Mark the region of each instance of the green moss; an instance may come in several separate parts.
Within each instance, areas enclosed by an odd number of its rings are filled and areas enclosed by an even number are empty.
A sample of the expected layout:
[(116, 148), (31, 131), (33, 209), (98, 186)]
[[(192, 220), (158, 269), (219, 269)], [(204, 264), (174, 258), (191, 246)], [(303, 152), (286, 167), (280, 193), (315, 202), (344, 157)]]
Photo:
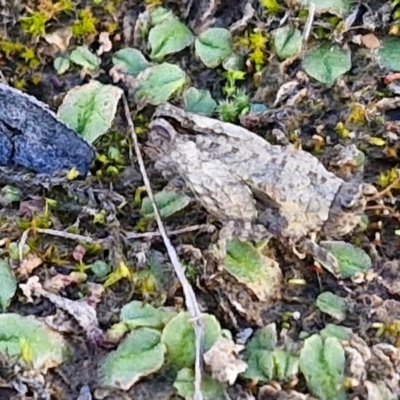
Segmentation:
[(91, 34), (96, 32), (96, 25), (97, 21), (90, 10), (85, 9), (80, 11), (78, 15), (79, 19), (75, 21), (72, 27), (73, 37), (84, 37)]
[(29, 16), (21, 17), (21, 21), (22, 29), (25, 33), (30, 34), (33, 36), (44, 36), (46, 33), (46, 23), (50, 20), (49, 16), (37, 11), (29, 12)]

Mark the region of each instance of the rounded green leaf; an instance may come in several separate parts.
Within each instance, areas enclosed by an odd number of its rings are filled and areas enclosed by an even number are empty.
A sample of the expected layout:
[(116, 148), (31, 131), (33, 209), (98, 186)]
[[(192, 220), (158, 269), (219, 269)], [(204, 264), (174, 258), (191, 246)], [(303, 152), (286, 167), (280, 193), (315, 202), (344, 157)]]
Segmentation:
[(89, 50), (88, 46), (79, 46), (70, 53), (69, 60), (72, 62), (90, 71), (96, 71), (99, 67), (101, 63), (101, 59)]
[(339, 321), (343, 321), (346, 317), (347, 307), (346, 301), (342, 298), (330, 292), (324, 292), (319, 295), (317, 299), (316, 304), (320, 311), (331, 316)]
[(301, 5), (308, 9), (311, 3), (314, 3), (316, 8), (316, 13), (320, 14), (327, 13), (333, 14), (338, 16), (343, 17), (347, 16), (350, 12), (351, 8), (351, 4), (350, 0), (321, 0), (317, 1), (313, 0), (298, 0)]
[(270, 258), (266, 257), (259, 253), (255, 247), (249, 243), (234, 239), (227, 242), (227, 254), (224, 263), (224, 267), (228, 273), (235, 277), (240, 282), (250, 289), (257, 297), (261, 301), (270, 301), (279, 297), (281, 288), (282, 273), (278, 263)]
[[(179, 371), (173, 385), (176, 389), (179, 396), (186, 399), (193, 398), (194, 392), (194, 379), (195, 379), (193, 370), (189, 368), (184, 368)], [(204, 400), (227, 400), (227, 395), (224, 388), (223, 383), (211, 378), (208, 374), (203, 374), (202, 379), (201, 386), (201, 390)]]
[(199, 35), (195, 42), (195, 48), (196, 54), (208, 68), (214, 68), (218, 66), (233, 53), (231, 40), (231, 36), (228, 30), (223, 28), (208, 28), (206, 31)]
[(124, 67), (127, 73), (131, 75), (136, 76), (150, 65), (142, 53), (138, 50), (134, 48), (125, 48), (118, 51), (113, 55), (112, 60), (114, 66), (120, 66)]
[(302, 48), (302, 35), (300, 31), (289, 26), (285, 26), (277, 29), (272, 33), (273, 39), (274, 48), (276, 53), (279, 58), (283, 60), (296, 55), (300, 53)]
[(162, 60), (166, 55), (176, 53), (191, 45), (194, 41), (194, 37), (190, 29), (176, 18), (170, 18), (159, 24), (153, 27), (150, 31), (148, 39), (152, 50), (151, 51), (150, 57), (155, 60)]
[(39, 321), (33, 316), (24, 317), (17, 314), (0, 314), (0, 354), (6, 355), (13, 357), (20, 357), (24, 347), (26, 353), (30, 354), (30, 360), (19, 359), (29, 363), (36, 369), (42, 369), (46, 370), (59, 365), (65, 360), (68, 350), (66, 342), (60, 334), (51, 329), (45, 324)]
[[(170, 320), (165, 327), (162, 334), (162, 342), (167, 346), (167, 354), (168, 360), (175, 368), (179, 369), (193, 366), (195, 361), (195, 334), (193, 324), (190, 319), (189, 313), (181, 312)], [(219, 323), (215, 317), (207, 314), (203, 314), (205, 324), (204, 345), (204, 351), (208, 351), (212, 346), (221, 336), (221, 328)]]
[[(178, 192), (163, 190), (163, 191), (156, 193), (154, 197), (155, 198), (155, 202), (162, 218), (166, 218), (185, 208), (191, 201), (190, 197)], [(149, 198), (145, 197), (142, 201), (141, 209), (141, 213), (143, 217), (148, 218), (154, 218), (154, 214), (152, 206)]]
[(364, 273), (372, 267), (372, 261), (368, 254), (363, 250), (349, 243), (342, 241), (321, 241), (320, 245), (334, 255), (338, 261), (341, 276), (344, 278), (348, 278), (352, 276), (357, 273)]
[(216, 101), (212, 97), (210, 91), (206, 90), (201, 90), (191, 87), (184, 91), (183, 96), (184, 109), (190, 112), (206, 116), (211, 116), (214, 112), (217, 106)]
[(381, 47), (379, 51), (379, 55), (380, 61), (384, 67), (391, 71), (395, 72), (400, 71), (400, 39), (396, 38), (384, 38)]
[(174, 64), (166, 63), (162, 63), (162, 64), (147, 68), (146, 70), (139, 74), (138, 78), (139, 84), (134, 94), (136, 101), (145, 104), (159, 105), (166, 102), (177, 92), (182, 89), (186, 82), (187, 77), (184, 71)]
[(16, 292), (17, 286), (17, 282), (14, 274), (9, 264), (8, 260), (2, 259), (4, 260), (0, 260), (0, 309), (4, 312), (8, 307), (10, 303)]
[(171, 10), (167, 9), (163, 7), (157, 7), (150, 12), (150, 18), (152, 26), (154, 26), (160, 24), (165, 21), (172, 18), (176, 18)]
[(90, 267), (95, 276), (99, 278), (102, 278), (109, 274), (111, 272), (111, 268), (110, 265), (105, 262), (101, 260), (98, 260), (91, 264)]
[(69, 69), (70, 65), (70, 60), (68, 57), (62, 56), (60, 56), (55, 58), (53, 64), (54, 68), (57, 72), (57, 74), (61, 75), (63, 74)]
[(338, 44), (325, 43), (311, 50), (304, 56), (302, 65), (307, 74), (321, 83), (330, 84), (334, 83), (335, 80), (347, 72), (351, 69), (351, 54), (350, 50), (344, 50)]
[(58, 117), (70, 128), (74, 130), (90, 143), (94, 142), (101, 136), (106, 133), (111, 126), (116, 112), (119, 100), (123, 93), (122, 89), (112, 85), (105, 85), (97, 81), (93, 80), (87, 84), (74, 88), (67, 93), (58, 111)]
[(236, 53), (233, 53), (223, 61), (222, 65), (225, 70), (230, 71), (241, 71), (245, 69), (245, 61), (244, 56)]
[(118, 348), (106, 357), (99, 369), (100, 384), (103, 386), (128, 390), (143, 377), (158, 371), (164, 363), (165, 345), (159, 341), (161, 336), (158, 331), (148, 328), (140, 328), (128, 334)]
[(276, 348), (277, 344), (276, 324), (270, 324), (257, 330), (247, 345), (245, 352), (245, 359), (248, 364), (248, 369), (241, 375), (245, 378), (261, 382), (268, 382), (274, 379), (285, 380), (289, 380), (296, 376), (298, 372), (298, 368), (299, 360), (297, 356), (291, 352), (284, 349)]
[(338, 325), (332, 324), (327, 324), (324, 329), (320, 331), (320, 335), (325, 338), (331, 336), (333, 336), (342, 341), (347, 340), (349, 340), (352, 334), (352, 330), (350, 328)]
[(161, 311), (148, 304), (144, 304), (143, 302), (139, 301), (132, 301), (124, 305), (121, 310), (120, 320), (124, 322), (128, 325), (130, 329), (134, 329), (138, 327), (147, 327), (158, 328), (163, 326), (164, 322), (164, 313)]
[(300, 368), (306, 380), (308, 387), (312, 394), (322, 400), (345, 400), (346, 397), (343, 386), (345, 363), (345, 352), (340, 342), (337, 338), (332, 336), (324, 338), (319, 335), (314, 335), (306, 339), (300, 354)]
[(21, 200), (22, 193), (20, 189), (14, 186), (10, 185), (4, 185), (0, 192), (0, 203), (4, 205), (8, 205), (13, 203), (18, 202)]
[[(19, 244), (16, 242), (11, 242), (8, 247), (9, 256), (11, 260), (19, 260), (20, 258), (20, 251)], [(22, 256), (25, 257), (31, 250), (31, 248), (25, 243), (23, 246), (22, 252)]]

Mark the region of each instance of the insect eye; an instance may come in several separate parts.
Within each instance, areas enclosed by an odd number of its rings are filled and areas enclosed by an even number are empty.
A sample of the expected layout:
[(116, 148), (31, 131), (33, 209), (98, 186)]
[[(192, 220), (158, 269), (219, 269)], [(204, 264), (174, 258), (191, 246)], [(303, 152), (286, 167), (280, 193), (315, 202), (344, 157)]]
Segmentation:
[(340, 194), (340, 203), (342, 208), (349, 211), (359, 207), (361, 205), (363, 196), (362, 195), (362, 185), (347, 182), (341, 187)]
[(355, 205), (356, 202), (356, 198), (354, 197), (349, 197), (347, 198), (343, 198), (341, 201), (341, 203), (342, 207), (350, 209), (351, 208)]

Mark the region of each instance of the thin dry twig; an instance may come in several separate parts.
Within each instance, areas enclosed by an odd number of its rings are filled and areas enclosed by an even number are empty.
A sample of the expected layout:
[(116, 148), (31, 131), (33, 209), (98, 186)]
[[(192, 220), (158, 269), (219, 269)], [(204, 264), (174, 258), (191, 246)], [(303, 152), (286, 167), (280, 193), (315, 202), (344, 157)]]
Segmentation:
[(18, 250), (19, 262), (22, 262), (23, 258), (23, 251), (25, 244), (26, 244), (29, 233), (32, 228), (29, 228), (25, 230), (21, 236), (20, 240), (18, 244)]
[(314, 19), (315, 14), (316, 6), (314, 2), (311, 2), (309, 8), (308, 16), (306, 21), (302, 37), (304, 45), (308, 40), (311, 30)]
[[(167, 231), (166, 232), (168, 236), (177, 235), (200, 230), (204, 230), (209, 229), (210, 226), (207, 224), (203, 224), (201, 225), (195, 225), (180, 229), (175, 230)], [(144, 238), (150, 238), (162, 236), (161, 235), (159, 231), (155, 232), (147, 232), (141, 233), (129, 232), (125, 232), (125, 238), (128, 240), (134, 240)]]
[(31, 231), (48, 235), (60, 237), (67, 239), (74, 240), (87, 243), (98, 243), (103, 244), (107, 242), (110, 238), (99, 239), (95, 239), (85, 236), (78, 234), (69, 233), (64, 231), (60, 231), (52, 229), (36, 228), (27, 228), (21, 236), (18, 247), (19, 253), (19, 259), (21, 263), (23, 256), (23, 248), (26, 243), (28, 236)]
[(123, 95), (123, 101), (125, 117), (129, 127), (139, 166), (143, 179), (154, 213), (157, 224), (169, 257), (174, 269), (183, 289), (186, 304), (188, 311), (191, 316), (194, 327), (196, 339), (195, 381), (195, 387), (194, 400), (203, 400), (203, 396), (201, 392), (201, 364), (203, 345), (203, 322), (200, 309), (194, 292), (185, 275), (184, 270), (179, 260), (175, 249), (171, 243), (163, 225), (158, 209), (156, 205), (148, 176), (140, 150), (139, 145), (131, 116), (129, 105), (125, 95)]
[(102, 243), (106, 242), (109, 238), (101, 239), (94, 239), (83, 235), (70, 233), (63, 231), (58, 231), (53, 229), (35, 228), (34, 231), (36, 232), (54, 236), (56, 236), (77, 241), (89, 243)]
[(377, 204), (379, 205), (369, 206), (368, 205), (365, 209), (366, 211), (373, 210), (389, 211), (391, 215), (392, 216), (396, 214), (396, 210), (392, 207), (381, 204)]
[(391, 193), (391, 190), (395, 189), (399, 184), (400, 182), (400, 178), (397, 178), (392, 182), (385, 188), (381, 191), (375, 194), (370, 200), (372, 201), (380, 199)]

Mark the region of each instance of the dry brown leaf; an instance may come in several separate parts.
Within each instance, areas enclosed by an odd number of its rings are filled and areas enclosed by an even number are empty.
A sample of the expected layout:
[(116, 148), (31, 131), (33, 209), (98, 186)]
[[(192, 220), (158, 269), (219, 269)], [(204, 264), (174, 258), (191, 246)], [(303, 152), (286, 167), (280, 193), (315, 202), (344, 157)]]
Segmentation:
[(33, 271), (43, 263), (43, 261), (38, 255), (29, 253), (22, 261), (16, 271), (17, 275), (22, 277), (26, 277), (30, 276)]
[(96, 53), (97, 53), (98, 56), (102, 55), (104, 53), (111, 51), (113, 46), (112, 47), (112, 42), (110, 41), (109, 34), (110, 36), (109, 32), (101, 32), (98, 40), (100, 45), (99, 48)]
[(244, 361), (238, 358), (238, 354), (244, 349), (244, 346), (234, 343), (232, 339), (220, 338), (212, 347), (212, 348), (203, 355), (204, 361), (211, 371), (213, 378), (221, 382), (229, 382), (230, 385), (234, 384), (239, 374), (244, 372), (247, 368), (247, 363)]
[(381, 44), (379, 39), (372, 33), (368, 33), (368, 34), (362, 36), (361, 39), (363, 45), (369, 49), (374, 49), (379, 48)]
[(87, 274), (80, 272), (73, 272), (69, 275), (58, 274), (50, 279), (46, 280), (43, 285), (44, 289), (48, 290), (50, 292), (56, 293), (64, 289), (72, 284), (79, 284), (85, 282), (87, 278)]
[(33, 297), (42, 297), (46, 298), (58, 308), (63, 310), (73, 317), (84, 330), (90, 339), (97, 340), (103, 335), (98, 325), (96, 309), (87, 303), (86, 299), (78, 300), (73, 300), (51, 293), (43, 288), (37, 276), (34, 276), (29, 278), (26, 284), (19, 284), (20, 288), (24, 294), (28, 299), (28, 301), (33, 302)]
[(44, 39), (50, 44), (58, 47), (60, 51), (65, 52), (67, 49), (69, 45), (70, 41), (72, 37), (72, 30), (68, 27), (64, 28), (62, 28), (55, 31), (51, 33), (45, 35)]

